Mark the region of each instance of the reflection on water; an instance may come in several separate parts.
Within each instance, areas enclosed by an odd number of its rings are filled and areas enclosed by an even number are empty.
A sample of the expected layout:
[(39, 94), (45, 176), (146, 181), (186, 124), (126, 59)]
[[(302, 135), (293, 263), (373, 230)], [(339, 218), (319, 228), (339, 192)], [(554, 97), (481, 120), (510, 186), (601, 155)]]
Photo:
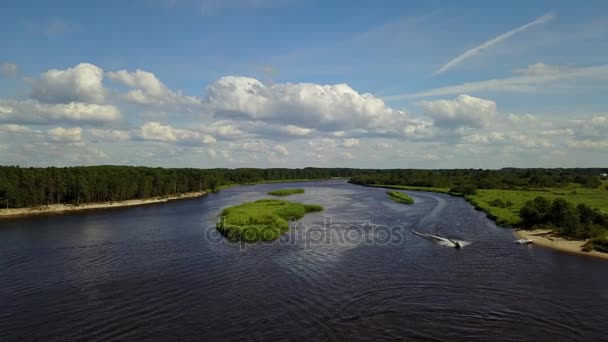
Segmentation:
[[(573, 256), (531, 246), (515, 246), (511, 232), (497, 227), (460, 198), (431, 193), (407, 192), (416, 200), (413, 206), (391, 202), (383, 190), (356, 186), (339, 181), (305, 183), (256, 185), (231, 188), (203, 198), (140, 207), (0, 221), (0, 340), (58, 340), (73, 339), (106, 341), (115, 339), (184, 340), (248, 339), (253, 340), (303, 339), (341, 340), (362, 339), (498, 340), (547, 339), (557, 340), (599, 340), (608, 326), (608, 262)], [(265, 192), (284, 187), (302, 187), (307, 191), (287, 199), (324, 205), (325, 212), (309, 214), (277, 243), (249, 245), (231, 244), (206, 230), (214, 225), (223, 207), (267, 197)], [(447, 248), (412, 234), (411, 230), (473, 243), (463, 249)]]

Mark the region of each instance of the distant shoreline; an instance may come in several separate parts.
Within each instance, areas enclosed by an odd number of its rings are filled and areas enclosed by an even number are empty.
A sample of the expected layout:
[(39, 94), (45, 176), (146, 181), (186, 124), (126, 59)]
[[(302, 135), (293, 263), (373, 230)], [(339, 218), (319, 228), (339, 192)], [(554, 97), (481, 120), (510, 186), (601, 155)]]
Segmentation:
[(522, 239), (531, 239), (535, 245), (561, 251), (564, 252), (579, 255), (599, 258), (608, 259), (608, 253), (604, 253), (595, 251), (586, 252), (582, 251), (582, 246), (586, 243), (583, 240), (569, 239), (562, 238), (551, 234), (551, 230), (546, 229), (526, 230), (515, 230), (514, 228), (513, 232), (516, 237)]
[[(166, 197), (159, 197), (144, 199), (134, 199), (122, 201), (104, 202), (89, 203), (80, 205), (64, 204), (59, 204), (45, 205), (37, 207), (31, 207), (0, 209), (0, 219), (7, 218), (15, 218), (49, 214), (60, 214), (79, 211), (98, 209), (118, 208), (168, 202), (174, 200), (189, 199), (203, 196), (213, 191), (207, 191), (190, 192)], [(287, 179), (283, 180), (275, 180), (236, 184), (228, 184), (220, 186), (214, 191), (219, 191), (236, 186), (252, 185), (274, 183), (305, 182), (322, 181), (331, 180), (333, 179)]]
[(0, 218), (7, 218), (22, 217), (47, 214), (58, 214), (70, 212), (97, 209), (115, 208), (135, 206), (158, 203), (162, 203), (175, 200), (195, 198), (206, 195), (209, 192), (203, 191), (197, 192), (190, 192), (168, 197), (158, 197), (146, 199), (134, 199), (122, 201), (89, 203), (80, 205), (62, 204), (56, 204), (37, 207), (35, 207), (0, 209)]

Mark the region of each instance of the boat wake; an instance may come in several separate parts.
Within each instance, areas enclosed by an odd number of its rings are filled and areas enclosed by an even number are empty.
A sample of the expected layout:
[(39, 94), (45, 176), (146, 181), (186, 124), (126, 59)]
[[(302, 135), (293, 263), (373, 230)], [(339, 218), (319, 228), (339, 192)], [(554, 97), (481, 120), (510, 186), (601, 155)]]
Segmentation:
[(461, 248), (471, 244), (472, 242), (453, 239), (448, 238), (440, 234), (436, 235), (418, 232), (412, 229), (413, 234), (443, 246), (455, 248)]

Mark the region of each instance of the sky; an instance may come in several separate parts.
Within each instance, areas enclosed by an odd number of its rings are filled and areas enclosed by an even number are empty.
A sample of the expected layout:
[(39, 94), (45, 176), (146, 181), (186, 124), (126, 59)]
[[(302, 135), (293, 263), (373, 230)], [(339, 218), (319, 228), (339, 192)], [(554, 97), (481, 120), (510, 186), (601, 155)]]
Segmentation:
[(213, 168), (262, 167), (451, 168), (552, 167), (605, 167), (608, 159), (608, 1), (387, 1), (225, 0), (55, 1), (5, 0), (0, 3), (0, 164), (25, 166), (118, 165)]

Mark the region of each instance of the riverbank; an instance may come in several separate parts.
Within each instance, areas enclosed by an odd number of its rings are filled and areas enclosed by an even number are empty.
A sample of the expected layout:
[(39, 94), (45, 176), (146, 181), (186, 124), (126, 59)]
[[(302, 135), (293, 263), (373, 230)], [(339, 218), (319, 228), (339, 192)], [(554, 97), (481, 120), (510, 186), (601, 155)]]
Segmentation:
[(9, 217), (19, 217), (46, 214), (57, 214), (69, 212), (96, 209), (102, 209), (135, 206), (166, 202), (176, 200), (200, 197), (208, 193), (205, 191), (199, 191), (180, 194), (175, 196), (151, 198), (147, 199), (136, 199), (121, 201), (94, 203), (83, 204), (79, 205), (59, 204), (37, 207), (0, 209), (0, 218)]
[[(556, 189), (534, 190), (536, 191), (479, 189), (476, 195), (464, 195), (465, 199), (478, 210), (484, 212), (486, 216), (500, 226), (507, 228), (516, 227), (519, 222), (519, 209), (527, 201), (539, 195), (548, 195), (553, 197), (570, 197), (578, 195), (578, 203), (588, 203), (594, 200), (593, 204), (598, 204), (602, 210), (606, 207), (604, 202), (597, 201), (597, 195), (594, 189), (577, 189), (578, 193), (571, 190)], [(518, 238), (531, 238), (536, 245), (557, 250), (568, 253), (608, 259), (608, 254), (596, 251), (584, 252), (582, 248), (586, 241), (560, 237), (552, 234), (550, 230), (523, 230), (513, 229), (514, 236)], [(415, 186), (356, 184), (358, 185), (381, 188), (442, 193), (454, 196), (463, 196), (459, 194), (449, 192), (448, 188), (428, 188)], [(491, 206), (491, 201), (497, 198), (502, 198), (516, 203), (504, 208)]]
[(534, 230), (513, 230), (514, 234), (518, 239), (523, 238), (534, 240), (533, 244), (544, 247), (562, 251), (573, 254), (596, 257), (608, 260), (608, 253), (604, 253), (595, 251), (585, 252), (582, 250), (582, 246), (586, 243), (583, 240), (567, 239), (554, 235), (551, 230), (545, 229), (538, 229)]
[[(35, 207), (0, 209), (0, 218), (7, 218), (22, 217), (45, 214), (58, 214), (76, 211), (97, 209), (116, 208), (143, 205), (166, 202), (174, 200), (194, 198), (206, 195), (209, 191), (201, 191), (199, 192), (193, 192), (185, 193), (174, 196), (143, 199), (135, 199), (122, 201), (91, 203), (78, 205), (62, 204), (55, 204)], [(272, 183), (301, 182), (325, 181), (330, 179), (325, 178), (321, 179), (296, 179), (274, 180), (236, 184), (227, 184), (218, 187), (215, 191), (219, 191), (230, 188), (234, 186), (250, 185), (254, 185)]]

